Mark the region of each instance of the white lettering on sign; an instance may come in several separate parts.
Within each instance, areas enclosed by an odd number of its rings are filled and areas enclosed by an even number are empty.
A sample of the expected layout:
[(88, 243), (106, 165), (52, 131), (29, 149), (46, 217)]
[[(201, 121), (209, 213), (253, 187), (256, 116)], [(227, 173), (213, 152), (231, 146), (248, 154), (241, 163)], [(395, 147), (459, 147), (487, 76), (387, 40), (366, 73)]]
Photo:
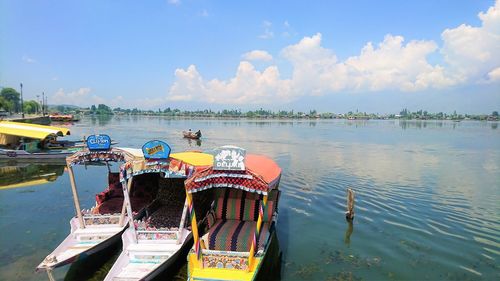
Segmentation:
[(214, 157), (214, 168), (217, 170), (245, 170), (244, 160), (245, 158), (245, 150), (236, 147), (226, 148), (222, 147)]

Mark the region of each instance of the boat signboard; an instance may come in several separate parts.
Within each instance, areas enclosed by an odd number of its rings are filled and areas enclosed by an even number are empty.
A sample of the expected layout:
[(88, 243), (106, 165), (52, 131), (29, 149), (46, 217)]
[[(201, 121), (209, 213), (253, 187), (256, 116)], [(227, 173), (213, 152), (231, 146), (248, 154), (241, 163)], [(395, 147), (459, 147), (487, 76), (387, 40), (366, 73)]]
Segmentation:
[(108, 135), (102, 134), (98, 135), (92, 135), (88, 136), (86, 140), (87, 148), (92, 151), (97, 150), (109, 150), (111, 146), (111, 139)]
[(149, 141), (143, 145), (142, 149), (143, 153), (145, 159), (158, 159), (156, 160), (163, 159), (168, 159), (171, 150), (170, 146), (166, 143), (162, 141), (156, 140), (151, 140), (153, 141)]
[(213, 170), (228, 170), (241, 171), (245, 170), (245, 164), (244, 162), (246, 153), (245, 149), (234, 146), (223, 146), (215, 150), (215, 153), (213, 165)]

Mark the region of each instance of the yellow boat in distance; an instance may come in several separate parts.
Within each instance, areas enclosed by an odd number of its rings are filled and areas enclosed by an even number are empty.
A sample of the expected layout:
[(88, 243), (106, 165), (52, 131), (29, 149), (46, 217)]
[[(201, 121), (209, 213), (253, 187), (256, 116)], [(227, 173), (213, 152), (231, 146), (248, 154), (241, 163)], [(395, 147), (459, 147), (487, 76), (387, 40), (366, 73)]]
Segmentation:
[[(260, 155), (246, 154), (245, 150), (234, 146), (225, 146), (216, 150), (212, 166), (200, 171), (195, 172), (185, 183), (188, 204), (194, 241), (193, 247), (188, 256), (188, 280), (196, 281), (217, 280), (255, 280), (263, 267), (273, 262), (268, 255), (270, 247), (277, 238), (275, 231), (277, 219), (277, 209), (280, 193), (278, 189), (281, 175), (281, 168), (271, 159)], [(193, 193), (202, 192), (197, 196), (209, 196), (213, 199), (212, 208), (204, 219), (208, 222), (206, 229), (199, 231), (193, 201)]]
[(0, 121), (0, 160), (34, 160), (57, 159), (63, 159), (79, 150), (83, 147), (83, 141), (62, 141), (56, 139), (63, 136), (70, 135), (70, 130), (66, 128), (16, 122), (8, 121)]

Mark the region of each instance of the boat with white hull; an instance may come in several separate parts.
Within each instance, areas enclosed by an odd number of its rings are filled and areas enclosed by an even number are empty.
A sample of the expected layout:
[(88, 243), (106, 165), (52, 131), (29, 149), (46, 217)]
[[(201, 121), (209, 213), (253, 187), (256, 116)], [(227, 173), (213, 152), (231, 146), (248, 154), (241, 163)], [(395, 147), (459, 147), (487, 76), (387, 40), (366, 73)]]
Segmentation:
[[(121, 235), (127, 226), (128, 219), (125, 206), (125, 200), (117, 196), (123, 192), (118, 173), (112, 173), (108, 162), (125, 162), (138, 157), (140, 150), (121, 148), (112, 148), (108, 146), (94, 146), (88, 141), (97, 140), (111, 144), (110, 136), (102, 135), (96, 136), (89, 136), (86, 148), (70, 156), (66, 160), (74, 201), (76, 216), (70, 219), (70, 233), (59, 246), (50, 253), (37, 267), (36, 271), (46, 271), (50, 280), (54, 280), (52, 270), (56, 268), (73, 262), (96, 253), (119, 241)], [(109, 185), (107, 189), (96, 196), (96, 205), (89, 210), (81, 210), (73, 169), (73, 165), (95, 163), (104, 161), (108, 166), (108, 179)], [(148, 200), (134, 200), (142, 203), (141, 206), (134, 206), (136, 210), (144, 209)], [(131, 211), (131, 216), (139, 213)]]
[[(158, 194), (156, 199), (146, 210), (146, 216), (139, 220), (131, 220), (127, 229), (122, 236), (123, 250), (107, 275), (104, 280), (113, 281), (151, 280), (169, 268), (180, 258), (184, 259), (192, 245), (192, 235), (188, 217), (189, 210), (183, 181), (199, 167), (205, 166), (212, 162), (213, 157), (208, 154), (191, 152), (183, 153), (178, 153), (169, 157), (170, 149), (167, 144), (159, 141), (144, 144), (143, 151), (145, 158), (143, 162), (133, 161), (122, 166), (122, 174), (126, 175), (128, 186), (132, 185), (135, 176), (144, 173), (151, 173), (161, 175), (158, 185)], [(160, 156), (148, 155), (148, 151), (162, 151), (167, 153)]]

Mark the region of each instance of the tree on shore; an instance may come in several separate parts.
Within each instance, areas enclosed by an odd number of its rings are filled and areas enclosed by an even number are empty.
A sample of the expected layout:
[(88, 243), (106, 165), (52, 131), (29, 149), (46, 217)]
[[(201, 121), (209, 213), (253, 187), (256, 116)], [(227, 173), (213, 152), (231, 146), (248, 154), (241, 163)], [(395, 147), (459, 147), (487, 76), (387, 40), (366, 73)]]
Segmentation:
[(33, 100), (29, 100), (24, 102), (23, 105), (24, 112), (30, 114), (34, 114), (40, 111), (40, 106), (38, 102)]
[(4, 101), (3, 102), (2, 107), (10, 112), (10, 113), (15, 112), (19, 112), (20, 110), (20, 95), (15, 89), (11, 88), (3, 88), (0, 93), (0, 97), (2, 97)]

